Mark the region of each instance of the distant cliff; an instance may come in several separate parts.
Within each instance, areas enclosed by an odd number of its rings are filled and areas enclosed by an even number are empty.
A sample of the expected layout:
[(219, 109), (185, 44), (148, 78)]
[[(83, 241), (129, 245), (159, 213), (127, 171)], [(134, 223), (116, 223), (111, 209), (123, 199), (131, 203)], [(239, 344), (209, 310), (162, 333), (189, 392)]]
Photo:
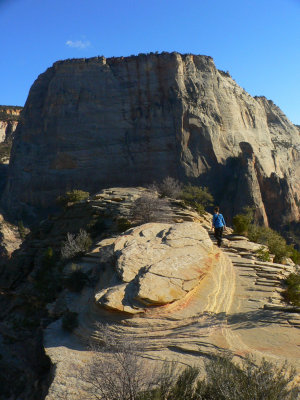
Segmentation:
[(102, 187), (146, 184), (170, 176), (182, 180), (209, 186), (217, 202), (229, 217), (246, 205), (255, 205), (258, 219), (275, 226), (299, 219), (300, 183), (300, 137), (298, 128), (291, 123), (278, 107), (264, 97), (253, 98), (232, 79), (229, 74), (216, 69), (212, 57), (176, 53), (147, 54), (135, 57), (76, 59), (57, 62), (37, 79), (31, 89), (24, 109), (22, 121), (17, 128), (6, 187), (3, 197), (3, 204), (15, 214), (34, 214), (53, 205), (57, 196), (70, 189), (77, 188), (93, 192)]
[(22, 107), (12, 106), (0, 106), (0, 143), (11, 140), (16, 129), (20, 116), (21, 110), (22, 112)]

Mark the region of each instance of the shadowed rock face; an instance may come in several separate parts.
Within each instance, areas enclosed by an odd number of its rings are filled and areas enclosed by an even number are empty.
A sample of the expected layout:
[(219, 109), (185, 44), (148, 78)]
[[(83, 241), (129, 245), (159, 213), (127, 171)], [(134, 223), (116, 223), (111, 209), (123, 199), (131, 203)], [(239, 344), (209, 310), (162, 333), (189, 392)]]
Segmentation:
[[(237, 212), (245, 205), (256, 205), (257, 218), (267, 224), (270, 216), (273, 226), (299, 218), (299, 211), (295, 200), (300, 198), (300, 132), (273, 103), (264, 98), (253, 98), (234, 82), (229, 75), (216, 69), (211, 57), (163, 53), (135, 57), (106, 59), (102, 57), (57, 62), (37, 79), (32, 87), (23, 112), (23, 120), (18, 127), (14, 143), (8, 179), (3, 199), (4, 205), (14, 213), (46, 208), (53, 205), (57, 196), (68, 190), (78, 188), (94, 192), (101, 187), (145, 184), (169, 175), (182, 180), (207, 185), (228, 216)], [(280, 202), (280, 210), (274, 208)]]
[(22, 109), (22, 107), (12, 106), (0, 106), (0, 142), (5, 142), (11, 140), (18, 124), (18, 123)]

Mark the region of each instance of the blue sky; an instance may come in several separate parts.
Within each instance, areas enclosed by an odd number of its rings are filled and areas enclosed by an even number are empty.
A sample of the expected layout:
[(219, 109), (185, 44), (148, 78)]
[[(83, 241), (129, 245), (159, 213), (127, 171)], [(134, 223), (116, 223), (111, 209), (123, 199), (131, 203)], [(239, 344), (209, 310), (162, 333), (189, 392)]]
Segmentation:
[(0, 0), (0, 24), (2, 32), (0, 39), (0, 105), (24, 105), (31, 85), (37, 77), (56, 61), (62, 59), (103, 55), (107, 57), (160, 51), (173, 51), (209, 55), (213, 57), (217, 68), (229, 71), (233, 78), (252, 95), (264, 95), (275, 102), (286, 114), (293, 123), (300, 124), (300, 0), (123, 0)]

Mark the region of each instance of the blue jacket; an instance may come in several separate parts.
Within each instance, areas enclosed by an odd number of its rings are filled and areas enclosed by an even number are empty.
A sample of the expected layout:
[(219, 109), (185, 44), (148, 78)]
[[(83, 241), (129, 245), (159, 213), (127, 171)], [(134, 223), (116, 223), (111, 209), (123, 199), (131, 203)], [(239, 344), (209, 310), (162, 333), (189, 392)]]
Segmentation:
[(224, 218), (222, 214), (216, 214), (216, 212), (213, 216), (212, 223), (215, 228), (219, 228), (225, 226), (226, 224)]

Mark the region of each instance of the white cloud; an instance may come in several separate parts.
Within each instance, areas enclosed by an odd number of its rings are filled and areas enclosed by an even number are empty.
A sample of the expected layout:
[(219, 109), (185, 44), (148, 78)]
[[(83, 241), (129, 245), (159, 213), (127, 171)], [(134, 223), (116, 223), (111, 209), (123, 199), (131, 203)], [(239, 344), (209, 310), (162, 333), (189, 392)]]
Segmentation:
[(65, 43), (68, 47), (82, 49), (89, 47), (92, 44), (89, 41), (85, 40), (86, 41), (79, 40), (75, 41), (69, 40)]

